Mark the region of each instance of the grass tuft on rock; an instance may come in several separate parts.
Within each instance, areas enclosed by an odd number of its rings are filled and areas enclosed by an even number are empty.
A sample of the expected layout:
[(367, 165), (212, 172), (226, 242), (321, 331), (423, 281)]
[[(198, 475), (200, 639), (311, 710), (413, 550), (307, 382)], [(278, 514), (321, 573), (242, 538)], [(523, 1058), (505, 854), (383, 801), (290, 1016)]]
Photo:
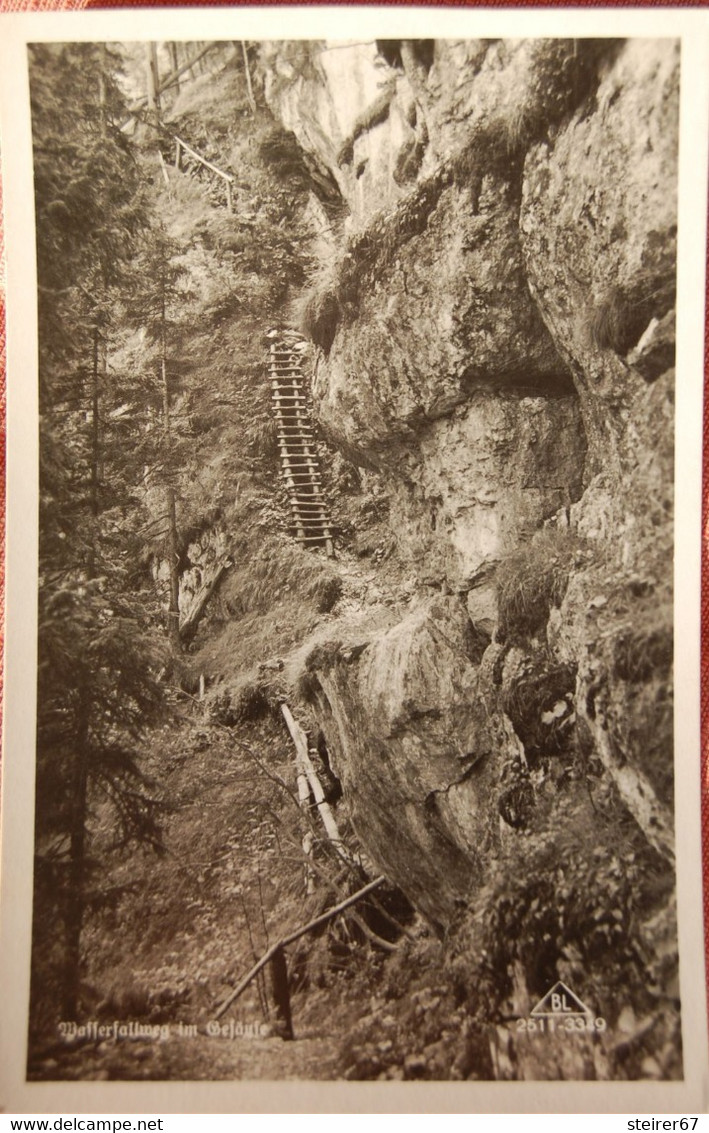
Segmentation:
[(581, 545), (578, 537), (567, 529), (548, 527), (536, 532), (531, 541), (498, 565), (496, 576), (499, 615), (498, 640), (504, 642), (525, 641), (538, 635), (544, 630), (552, 607), (559, 607), (566, 592), (571, 570)]

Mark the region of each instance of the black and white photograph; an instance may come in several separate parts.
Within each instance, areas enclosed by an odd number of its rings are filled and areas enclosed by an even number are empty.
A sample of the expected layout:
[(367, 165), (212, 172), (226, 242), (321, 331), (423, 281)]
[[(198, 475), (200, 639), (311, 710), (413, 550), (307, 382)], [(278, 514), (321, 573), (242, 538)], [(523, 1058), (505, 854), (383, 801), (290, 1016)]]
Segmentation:
[(675, 824), (674, 610), (676, 333), (682, 38), (608, 35), (596, 37), (149, 39), (37, 40), (27, 46), (36, 252), (39, 449), (37, 628), (31, 948), (25, 1066), (26, 1082), (676, 1082), (684, 1079), (683, 1005), (705, 991), (679, 985)]

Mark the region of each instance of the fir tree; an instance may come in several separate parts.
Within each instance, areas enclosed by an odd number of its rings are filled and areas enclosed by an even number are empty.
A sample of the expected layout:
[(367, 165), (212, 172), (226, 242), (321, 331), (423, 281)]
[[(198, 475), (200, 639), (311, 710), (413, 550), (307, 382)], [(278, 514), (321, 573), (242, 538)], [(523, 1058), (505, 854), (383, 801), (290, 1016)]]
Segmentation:
[[(80, 998), (81, 938), (89, 889), (101, 872), (95, 835), (109, 808), (115, 849), (136, 838), (160, 846), (155, 804), (136, 757), (142, 730), (159, 699), (151, 673), (152, 653), (127, 564), (139, 512), (114, 421), (125, 392), (109, 361), (123, 295), (131, 282), (133, 257), (147, 219), (138, 166), (120, 129), (126, 111), (116, 82), (117, 58), (105, 46), (92, 44), (41, 45), (32, 49), (32, 104), (38, 246), (41, 435), (39, 649), (33, 1005), (36, 1012), (59, 995), (64, 1018), (75, 1018)], [(60, 946), (55, 940), (57, 916), (63, 927)]]

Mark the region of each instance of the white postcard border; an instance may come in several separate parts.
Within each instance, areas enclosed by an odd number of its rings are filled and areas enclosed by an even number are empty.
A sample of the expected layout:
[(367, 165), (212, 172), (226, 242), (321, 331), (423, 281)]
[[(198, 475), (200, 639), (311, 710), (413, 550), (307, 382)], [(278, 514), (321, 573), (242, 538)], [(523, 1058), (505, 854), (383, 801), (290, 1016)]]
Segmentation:
[[(119, 10), (110, 12), (24, 14), (0, 16), (0, 102), (7, 265), (8, 389), (6, 656), (2, 822), (2, 898), (0, 912), (0, 1108), (14, 1112), (174, 1113), (343, 1112), (706, 1112), (709, 1105), (709, 1069), (702, 918), (699, 697), (702, 404), (709, 105), (709, 11), (638, 9), (570, 10), (462, 10), (414, 8), (273, 8)], [(25, 1070), (28, 1003), (33, 841), (37, 572), (37, 392), (36, 283), (26, 42), (163, 39), (168, 24), (172, 39), (246, 39), (395, 37), (405, 24), (408, 37), (599, 36), (682, 37), (678, 287), (675, 624), (676, 666), (675, 762), (677, 794), (677, 876), (685, 1078), (683, 1082), (530, 1083), (142, 1082), (26, 1083)]]

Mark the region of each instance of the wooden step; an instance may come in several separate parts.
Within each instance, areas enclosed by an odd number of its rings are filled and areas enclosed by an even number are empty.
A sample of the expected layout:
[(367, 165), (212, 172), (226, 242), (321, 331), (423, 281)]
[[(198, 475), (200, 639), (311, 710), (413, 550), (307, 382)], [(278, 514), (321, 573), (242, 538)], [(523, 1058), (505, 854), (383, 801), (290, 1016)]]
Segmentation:
[(315, 509), (311, 508), (302, 508), (302, 505), (293, 504), (291, 505), (293, 514), (300, 520), (311, 523), (323, 524), (329, 527), (329, 519), (324, 513), (324, 509), (322, 505)]
[(317, 455), (313, 446), (306, 443), (287, 444), (281, 441), (278, 444), (280, 455), (286, 457), (306, 457), (315, 462)]

